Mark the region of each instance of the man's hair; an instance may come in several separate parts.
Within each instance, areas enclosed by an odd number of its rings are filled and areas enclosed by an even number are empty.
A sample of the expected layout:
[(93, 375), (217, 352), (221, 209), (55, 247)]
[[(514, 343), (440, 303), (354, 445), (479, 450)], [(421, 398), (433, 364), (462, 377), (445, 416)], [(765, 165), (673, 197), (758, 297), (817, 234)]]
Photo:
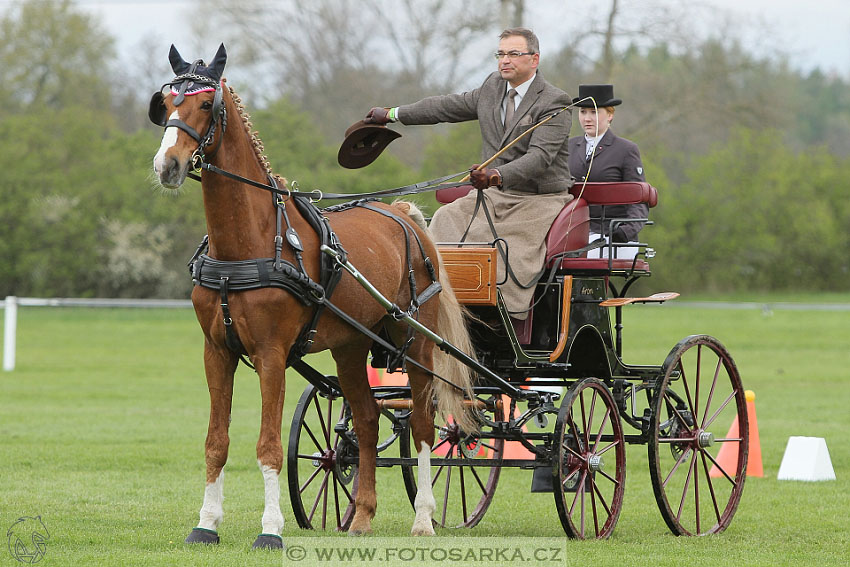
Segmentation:
[(530, 52), (535, 53), (539, 53), (539, 40), (533, 31), (529, 29), (521, 27), (505, 29), (501, 34), (499, 38), (500, 40), (512, 36), (520, 36), (525, 38), (527, 42), (527, 47)]

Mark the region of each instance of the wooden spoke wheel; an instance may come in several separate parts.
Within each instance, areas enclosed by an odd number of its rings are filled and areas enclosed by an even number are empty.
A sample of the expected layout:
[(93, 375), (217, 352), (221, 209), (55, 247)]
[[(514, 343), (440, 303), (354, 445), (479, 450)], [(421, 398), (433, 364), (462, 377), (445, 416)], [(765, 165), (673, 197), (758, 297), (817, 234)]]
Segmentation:
[[(348, 404), (342, 397), (326, 397), (310, 384), (302, 394), (294, 413), (288, 442), (287, 467), (290, 499), (298, 526), (305, 529), (334, 529), (342, 531), (347, 529), (353, 517), (358, 471), (357, 465), (358, 451), (350, 424)], [(336, 431), (337, 423), (345, 426)]]
[[(745, 395), (738, 371), (730, 355), (719, 341), (705, 334), (686, 337), (674, 347), (662, 366), (663, 377), (653, 397), (650, 437), (648, 446), (650, 474), (656, 499), (663, 517), (671, 531), (677, 535), (702, 535), (721, 532), (729, 525), (740, 501), (745, 479), (749, 437)], [(734, 422), (738, 428), (726, 433)]]
[[(436, 527), (472, 527), (480, 522), (493, 499), (501, 469), (499, 465), (493, 466), (492, 460), (503, 460), (504, 439), (487, 438), (486, 431), (489, 418), (480, 412), (483, 421), (481, 434), (467, 434), (453, 422), (443, 426), (436, 426), (437, 434), (430, 458), (442, 460), (442, 464), (431, 464), (432, 488), (437, 507), (433, 521)], [(410, 503), (414, 504), (417, 491), (418, 466), (402, 466), (402, 475)], [(411, 449), (413, 441), (408, 422), (400, 439), (400, 453), (403, 458), (416, 458), (417, 452)], [(503, 409), (498, 405), (491, 412), (493, 422), (503, 421)], [(487, 459), (491, 463), (478, 466), (474, 461)]]
[(554, 430), (553, 485), (556, 506), (563, 528), (569, 537), (577, 539), (605, 539), (612, 534), (622, 509), (625, 484), (625, 445), (622, 426), (613, 396), (603, 382), (594, 378), (587, 378), (574, 384), (567, 393), (561, 406)]

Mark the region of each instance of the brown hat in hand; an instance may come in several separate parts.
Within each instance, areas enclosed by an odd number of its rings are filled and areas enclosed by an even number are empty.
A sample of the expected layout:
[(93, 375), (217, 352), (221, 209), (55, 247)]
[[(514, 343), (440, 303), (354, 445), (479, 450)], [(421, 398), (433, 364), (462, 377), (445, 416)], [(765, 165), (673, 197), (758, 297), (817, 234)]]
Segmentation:
[(354, 169), (361, 168), (372, 163), (394, 139), (401, 137), (401, 134), (382, 125), (371, 123), (360, 120), (347, 129), (345, 133), (345, 138), (338, 152), (338, 163), (345, 168)]

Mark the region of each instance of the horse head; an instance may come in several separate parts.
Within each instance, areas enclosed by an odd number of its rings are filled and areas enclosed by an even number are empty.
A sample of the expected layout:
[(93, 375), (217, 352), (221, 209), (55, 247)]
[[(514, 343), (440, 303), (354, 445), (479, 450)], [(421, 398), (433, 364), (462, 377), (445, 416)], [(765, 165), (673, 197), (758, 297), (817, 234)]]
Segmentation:
[(177, 188), (184, 182), (190, 167), (196, 159), (211, 156), (217, 151), (226, 127), (226, 113), (223, 98), (223, 82), (222, 77), (227, 57), (225, 46), (221, 44), (211, 63), (207, 66), (202, 59), (190, 63), (186, 62), (172, 44), (168, 58), (176, 76), (151, 97), (149, 109), (149, 117), (153, 123), (165, 128), (160, 148), (154, 159), (154, 170), (161, 184), (169, 188)]

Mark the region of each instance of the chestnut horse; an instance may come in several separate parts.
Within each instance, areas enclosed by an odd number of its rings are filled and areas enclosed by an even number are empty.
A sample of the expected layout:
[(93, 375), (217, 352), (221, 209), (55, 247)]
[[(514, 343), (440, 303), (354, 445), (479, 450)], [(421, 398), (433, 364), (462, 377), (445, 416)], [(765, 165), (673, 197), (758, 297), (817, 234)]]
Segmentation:
[[(259, 183), (269, 183), (271, 171), (238, 97), (221, 77), (227, 57), (223, 44), (211, 64), (185, 62), (172, 45), (170, 58), (176, 77), (151, 100), (151, 120), (166, 128), (153, 164), (160, 185), (172, 189), (182, 186), (198, 154), (214, 166)], [(262, 401), (260, 432), (256, 452), (265, 487), (265, 506), (256, 547), (281, 547), (284, 521), (279, 504), (279, 475), (283, 462), (281, 431), (287, 362), (291, 349), (316, 309), (285, 289), (265, 287), (228, 293), (230, 325), (259, 376)], [(407, 228), (387, 216), (358, 206), (341, 212), (323, 212), (351, 262), (384, 296), (403, 308), (412, 302), (407, 265), (409, 253), (419, 290), (433, 283), (418, 247), (405, 245), (405, 230), (414, 230), (424, 249), (424, 255), (438, 262), (439, 254), (423, 227), (411, 221), (410, 203), (372, 204), (402, 219)], [(228, 454), (228, 435), (235, 370), (240, 356), (227, 343), (221, 293), (196, 284), (191, 297), (204, 337), (204, 363), (210, 398), (210, 416), (205, 448), (206, 486), (198, 524), (186, 542), (218, 543), (217, 531), (223, 515), (223, 470)], [(354, 497), (355, 511), (348, 533), (369, 533), (376, 508), (375, 470), (379, 412), (367, 379), (366, 363), (372, 340), (326, 309), (319, 317), (310, 353), (329, 349), (336, 363), (340, 386), (350, 405), (359, 446), (359, 483)], [(409, 421), (419, 457), (419, 478), (412, 535), (433, 535), (432, 516), (436, 506), (431, 490), (429, 454), (434, 441), (434, 411), (470, 419), (462, 399), (471, 393), (471, 374), (465, 366), (434, 347), (434, 343), (417, 334), (406, 355), (436, 372), (447, 380), (433, 379), (432, 373), (410, 364), (408, 371), (414, 407)], [(227, 262), (275, 257), (276, 205), (270, 193), (216, 173), (204, 170), (201, 183), (209, 240), (208, 257)], [(374, 333), (383, 326), (399, 345), (407, 338), (407, 326), (395, 320), (345, 271), (331, 297), (333, 303)], [(418, 321), (467, 353), (471, 351), (462, 311), (440, 269), (443, 291), (422, 304), (417, 313)], [(287, 223), (302, 239), (304, 271), (315, 282), (320, 282), (320, 238), (295, 206), (286, 206)], [(298, 263), (288, 240), (282, 247), (282, 260)]]

